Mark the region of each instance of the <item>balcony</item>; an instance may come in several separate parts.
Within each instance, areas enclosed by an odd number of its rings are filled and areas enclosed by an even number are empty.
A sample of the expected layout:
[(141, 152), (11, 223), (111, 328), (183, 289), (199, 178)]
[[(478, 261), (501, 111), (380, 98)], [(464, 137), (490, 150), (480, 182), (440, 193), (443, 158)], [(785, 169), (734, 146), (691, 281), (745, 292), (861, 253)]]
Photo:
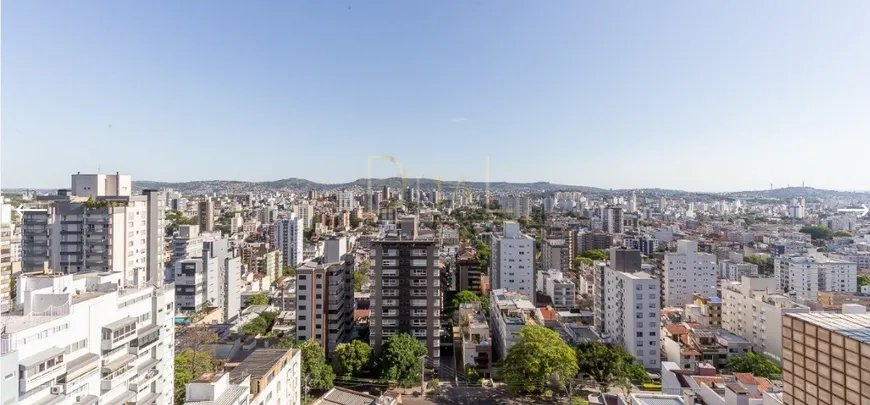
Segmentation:
[(398, 316), (398, 311), (396, 310), (385, 310), (384, 312), (383, 310), (382, 316), (387, 317), (394, 317)]
[(136, 325), (137, 319), (132, 317), (126, 317), (102, 328), (102, 339), (101, 350), (112, 350), (125, 344), (136, 338)]
[(130, 364), (135, 357), (135, 356), (127, 354), (123, 356), (114, 362), (105, 367), (103, 367), (101, 381), (101, 388), (104, 393), (112, 390), (124, 384), (129, 380), (136, 375), (137, 369)]
[(160, 326), (152, 324), (139, 329), (136, 333), (138, 337), (130, 342), (130, 354), (137, 354), (152, 347), (155, 343), (159, 341)]
[(19, 389), (21, 393), (30, 391), (65, 374), (67, 365), (64, 361), (65, 348), (53, 347), (39, 353), (24, 359), (19, 362)]
[(61, 385), (63, 393), (68, 394), (76, 389), (89, 378), (99, 372), (99, 363), (100, 355), (93, 353), (88, 353), (77, 358), (71, 361), (67, 364), (67, 373), (56, 381)]
[(398, 326), (398, 321), (394, 319), (384, 319), (386, 320), (382, 320), (381, 324), (385, 327), (394, 327)]
[(411, 300), (411, 306), (414, 307), (423, 307), (427, 306), (427, 301), (424, 299), (413, 299), (415, 300)]
[(425, 329), (414, 329), (412, 332), (412, 336), (417, 337), (427, 337), (427, 334)]

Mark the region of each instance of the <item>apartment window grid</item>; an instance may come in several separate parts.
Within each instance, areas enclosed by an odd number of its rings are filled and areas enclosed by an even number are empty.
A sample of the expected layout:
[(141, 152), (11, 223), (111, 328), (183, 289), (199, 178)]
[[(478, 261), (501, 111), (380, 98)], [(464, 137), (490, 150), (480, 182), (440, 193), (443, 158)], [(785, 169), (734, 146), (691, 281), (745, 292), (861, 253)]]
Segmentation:
[(783, 317), (783, 339), (784, 403), (798, 405), (821, 404), (837, 404), (856, 405), (870, 403), (870, 384), (865, 383), (870, 377), (870, 345), (819, 327), (799, 319)]

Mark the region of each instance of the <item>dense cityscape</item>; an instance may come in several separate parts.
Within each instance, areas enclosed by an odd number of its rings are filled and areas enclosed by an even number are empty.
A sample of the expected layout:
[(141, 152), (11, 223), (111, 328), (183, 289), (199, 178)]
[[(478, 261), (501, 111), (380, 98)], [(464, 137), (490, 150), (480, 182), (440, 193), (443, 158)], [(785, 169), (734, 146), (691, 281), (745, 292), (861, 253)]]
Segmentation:
[(665, 190), (610, 190), (553, 185), (438, 183), (417, 180), (375, 179), (321, 188), (265, 190), (261, 184), (237, 182), (229, 189), (218, 182), (166, 184), (134, 181), (130, 174), (72, 174), (69, 187), (55, 191), (5, 190), (0, 218), (2, 255), (2, 404), (372, 404), (557, 402), (575, 404), (862, 404), (870, 400), (864, 385), (870, 356), (870, 226), (866, 214), (867, 194), (798, 187), (736, 193), (707, 194)]

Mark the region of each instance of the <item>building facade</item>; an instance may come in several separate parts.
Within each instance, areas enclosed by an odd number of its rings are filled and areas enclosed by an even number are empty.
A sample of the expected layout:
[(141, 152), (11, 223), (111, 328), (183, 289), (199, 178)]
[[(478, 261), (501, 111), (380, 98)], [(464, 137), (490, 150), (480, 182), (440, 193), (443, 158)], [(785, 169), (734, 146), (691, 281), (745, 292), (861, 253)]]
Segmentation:
[(1, 403), (35, 404), (42, 403), (119, 404), (127, 403), (169, 405), (173, 403), (174, 381), (174, 286), (162, 284), (162, 278), (154, 274), (154, 282), (136, 286), (124, 285), (123, 275), (119, 272), (66, 275), (47, 272), (43, 274), (20, 276), (18, 283), (17, 311), (2, 316), (2, 335), (0, 341), (4, 377), (0, 391)]
[(774, 276), (779, 290), (794, 295), (799, 299), (815, 299), (819, 291), (830, 292), (857, 292), (857, 263), (833, 259), (821, 256), (790, 256), (774, 258)]
[(304, 232), (302, 220), (296, 217), (292, 212), (288, 218), (280, 220), (275, 222), (275, 241), (276, 248), (282, 252), (283, 264), (287, 264), (295, 266), (303, 261), (303, 244)]
[(663, 276), (665, 305), (671, 307), (682, 307), (686, 304), (690, 303), (694, 294), (709, 297), (716, 296), (717, 280), (717, 260), (715, 255), (708, 253), (698, 253), (698, 242), (686, 240), (678, 240), (676, 253), (666, 253), (664, 259), (664, 269)]
[(515, 222), (504, 222), (504, 232), (492, 234), (491, 245), (490, 274), (492, 278), (493, 288), (514, 291), (531, 296), (535, 293), (534, 280), (534, 262), (535, 258), (534, 241), (530, 236), (521, 233), (519, 224)]
[(371, 299), (370, 342), (377, 352), (390, 336), (400, 333), (407, 333), (419, 339), (428, 349), (428, 363), (433, 367), (440, 366), (440, 315), (442, 307), (440, 263), (437, 258), (438, 248), (435, 239), (420, 239), (412, 240), (389, 237), (372, 242), (371, 259), (375, 277), (371, 280), (373, 291)]
[(641, 272), (631, 273), (617, 271), (604, 267), (603, 318), (603, 334), (611, 339), (616, 344), (621, 345), (649, 370), (657, 370), (661, 368), (659, 335), (660, 327), (660, 287), (659, 280), (651, 278), (649, 274)]

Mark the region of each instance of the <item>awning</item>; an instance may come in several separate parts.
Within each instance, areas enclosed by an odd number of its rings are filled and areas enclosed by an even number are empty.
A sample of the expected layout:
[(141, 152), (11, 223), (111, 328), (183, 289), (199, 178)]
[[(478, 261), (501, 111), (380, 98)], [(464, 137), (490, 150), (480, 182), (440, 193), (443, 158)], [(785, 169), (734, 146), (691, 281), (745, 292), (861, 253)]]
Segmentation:
[(103, 366), (103, 372), (112, 373), (120, 369), (124, 366), (128, 364), (137, 358), (137, 356), (132, 354), (124, 354), (117, 359), (113, 361), (105, 366)]
[(151, 324), (142, 328), (141, 328), (137, 331), (137, 335), (140, 337), (146, 336), (152, 333), (159, 331), (160, 327), (159, 325)]
[(159, 394), (151, 392), (145, 396), (140, 400), (136, 401), (136, 405), (149, 405), (155, 403), (159, 396)]
[(65, 349), (57, 347), (52, 347), (36, 354), (26, 358), (20, 361), (19, 364), (26, 369), (27, 369), (42, 363), (48, 360), (59, 356), (65, 353)]
[(100, 356), (95, 353), (87, 353), (67, 363), (67, 381), (73, 380), (80, 375), (85, 373), (96, 367)]
[(159, 360), (151, 358), (147, 360), (140, 365), (139, 365), (137, 369), (137, 373), (140, 374), (144, 372), (146, 372), (151, 368), (159, 363)]
[(49, 395), (49, 396), (33, 404), (36, 405), (54, 405), (63, 402), (66, 398), (65, 396), (61, 395)]
[(104, 403), (104, 405), (119, 405), (124, 404), (132, 399), (134, 399), (136, 395), (136, 392), (130, 391), (126, 391), (120, 395), (109, 401)]
[(137, 318), (131, 317), (128, 316), (117, 321), (111, 323), (103, 327), (103, 329), (107, 329), (113, 331), (119, 330), (120, 329), (131, 324), (135, 324), (137, 322)]

